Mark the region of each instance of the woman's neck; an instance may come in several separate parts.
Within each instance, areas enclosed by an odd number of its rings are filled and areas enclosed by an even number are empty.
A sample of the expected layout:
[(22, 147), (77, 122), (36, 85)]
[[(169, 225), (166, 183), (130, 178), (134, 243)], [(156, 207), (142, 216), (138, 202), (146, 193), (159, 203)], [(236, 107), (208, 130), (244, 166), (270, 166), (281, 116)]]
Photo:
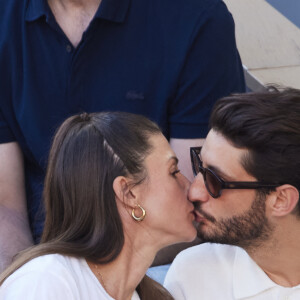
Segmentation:
[(153, 246), (148, 246), (141, 242), (135, 241), (133, 244), (133, 241), (125, 237), (125, 242), (122, 250), (118, 257), (113, 262), (95, 267), (95, 264), (88, 262), (89, 266), (96, 276), (101, 284), (109, 295), (115, 299), (122, 300), (127, 300), (131, 298), (136, 288), (145, 275), (147, 269), (151, 266), (157, 251)]

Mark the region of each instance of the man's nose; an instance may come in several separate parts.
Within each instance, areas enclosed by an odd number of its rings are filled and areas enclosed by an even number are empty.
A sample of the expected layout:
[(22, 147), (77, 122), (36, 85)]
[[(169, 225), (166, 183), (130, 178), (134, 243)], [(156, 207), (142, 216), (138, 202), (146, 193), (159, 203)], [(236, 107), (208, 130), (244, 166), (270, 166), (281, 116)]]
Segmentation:
[(209, 194), (205, 186), (204, 180), (202, 174), (199, 173), (195, 178), (190, 187), (188, 195), (189, 200), (193, 202), (199, 201), (201, 202), (205, 202), (209, 200)]
[(183, 189), (184, 189), (186, 194), (188, 193), (191, 183), (186, 176), (180, 173), (181, 177), (181, 185)]

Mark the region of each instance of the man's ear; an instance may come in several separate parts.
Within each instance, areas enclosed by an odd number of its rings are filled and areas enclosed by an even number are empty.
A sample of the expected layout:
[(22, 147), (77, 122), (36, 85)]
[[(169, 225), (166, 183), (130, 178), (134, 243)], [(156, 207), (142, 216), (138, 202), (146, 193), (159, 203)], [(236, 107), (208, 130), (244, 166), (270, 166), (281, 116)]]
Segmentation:
[(297, 205), (299, 201), (299, 193), (298, 189), (293, 186), (288, 184), (284, 184), (276, 188), (276, 191), (271, 197), (270, 203), (271, 207), (272, 215), (280, 217), (280, 216), (284, 216), (289, 214), (294, 210)]
[(123, 176), (119, 176), (114, 179), (113, 184), (113, 188), (116, 196), (116, 200), (121, 202), (125, 207), (134, 208), (137, 202), (135, 193), (132, 188), (132, 185), (131, 180)]

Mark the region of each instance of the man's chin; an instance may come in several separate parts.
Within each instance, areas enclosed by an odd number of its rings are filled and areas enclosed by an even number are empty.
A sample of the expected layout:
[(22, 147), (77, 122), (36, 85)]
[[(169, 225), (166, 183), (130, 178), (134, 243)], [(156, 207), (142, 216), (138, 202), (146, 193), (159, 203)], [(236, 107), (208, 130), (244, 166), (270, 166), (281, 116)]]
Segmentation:
[(237, 245), (237, 241), (230, 241), (227, 236), (219, 235), (218, 235), (215, 233), (209, 233), (208, 230), (207, 226), (206, 226), (202, 224), (198, 224), (197, 229), (197, 236), (203, 243), (205, 242), (222, 244), (226, 244)]
[(215, 239), (206, 232), (207, 228), (206, 224), (198, 223), (196, 227), (197, 231), (197, 237), (203, 242), (214, 242)]
[(256, 242), (255, 240), (245, 240), (238, 238), (231, 238), (227, 236), (210, 235), (202, 230), (197, 229), (197, 236), (202, 242), (203, 243), (213, 243), (227, 245), (238, 246), (242, 248), (247, 249), (251, 246), (255, 247), (257, 243)]

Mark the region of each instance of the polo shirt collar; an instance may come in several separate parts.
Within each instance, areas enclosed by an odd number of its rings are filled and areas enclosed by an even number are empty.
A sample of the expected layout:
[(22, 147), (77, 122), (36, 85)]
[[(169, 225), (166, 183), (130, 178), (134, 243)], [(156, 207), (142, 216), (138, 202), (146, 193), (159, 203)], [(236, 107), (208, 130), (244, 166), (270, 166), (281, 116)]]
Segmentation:
[(130, 3), (130, 0), (102, 0), (98, 9), (95, 16), (97, 18), (105, 19), (111, 21), (119, 23), (121, 23), (124, 21), (128, 11)]
[(240, 299), (247, 298), (253, 296), (273, 287), (277, 286), (265, 273), (251, 258), (246, 251), (238, 247), (235, 258), (233, 269), (233, 292), (236, 299)]
[[(95, 16), (97, 18), (105, 19), (114, 22), (121, 23), (124, 21), (130, 5), (130, 0), (102, 0), (98, 9)], [(46, 0), (29, 0), (28, 6), (26, 12), (26, 21), (33, 21), (43, 16), (49, 17), (49, 7)]]
[(29, 0), (26, 12), (26, 16), (25, 17), (26, 21), (33, 21), (43, 16), (47, 16), (48, 18), (49, 12), (49, 7), (47, 3), (47, 0)]

